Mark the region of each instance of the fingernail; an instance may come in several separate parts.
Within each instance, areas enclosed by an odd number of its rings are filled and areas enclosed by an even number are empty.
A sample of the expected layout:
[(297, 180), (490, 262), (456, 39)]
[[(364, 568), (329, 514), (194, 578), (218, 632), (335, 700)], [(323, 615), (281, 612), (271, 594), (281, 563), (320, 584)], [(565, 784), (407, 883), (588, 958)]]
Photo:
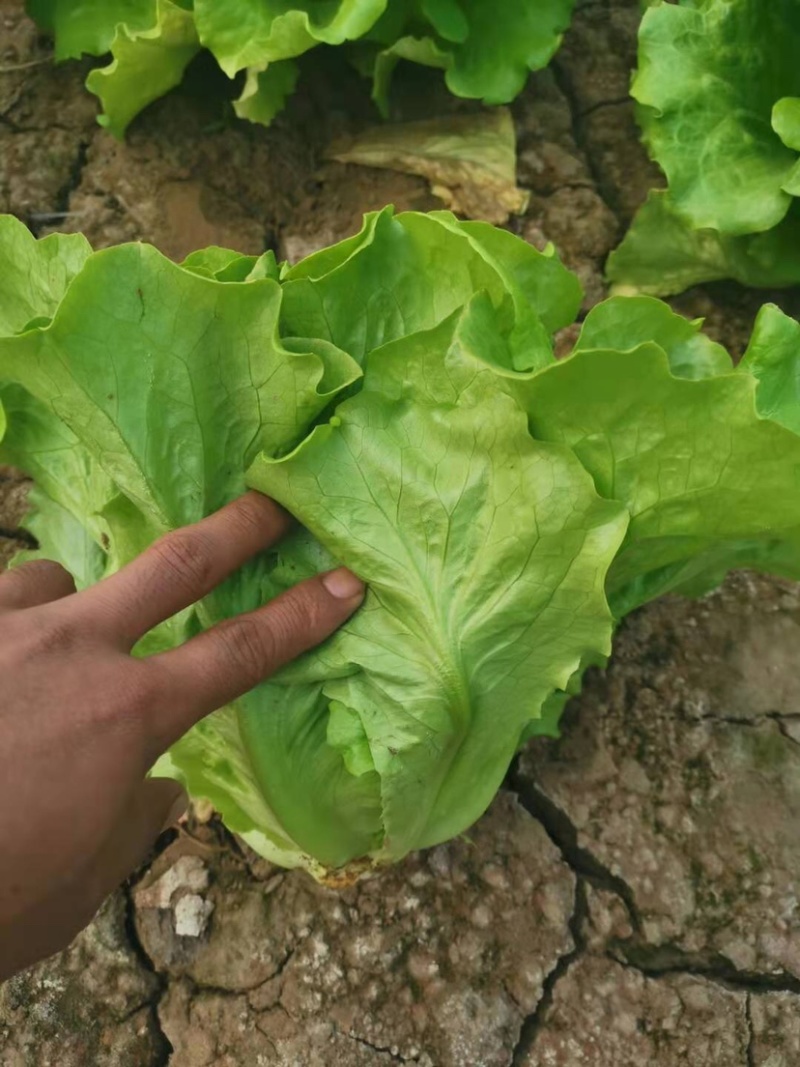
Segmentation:
[(162, 827), (162, 833), (177, 823), (187, 812), (189, 804), (189, 800), (188, 796), (185, 792), (181, 792), (173, 802), (166, 819)]
[(365, 590), (365, 584), (347, 568), (342, 567), (324, 575), (322, 579), (323, 585), (334, 598), (344, 600), (349, 600), (363, 595)]

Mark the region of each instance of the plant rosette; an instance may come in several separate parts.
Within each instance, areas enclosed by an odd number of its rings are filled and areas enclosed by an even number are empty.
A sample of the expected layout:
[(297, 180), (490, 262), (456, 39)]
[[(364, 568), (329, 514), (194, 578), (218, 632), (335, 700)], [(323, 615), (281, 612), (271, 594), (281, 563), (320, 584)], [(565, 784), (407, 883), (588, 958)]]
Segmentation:
[(248, 565), (202, 602), (152, 631), (136, 650), (143, 656), (165, 650), (224, 618), (253, 608), (303, 577), (341, 562), (369, 583), (365, 605), (333, 638), (188, 733), (156, 766), (214, 804), (230, 827), (270, 860), (339, 880), (463, 833), (485, 811), (525, 737), (556, 731), (559, 712), (586, 667), (608, 657), (614, 626), (627, 612), (668, 590), (697, 595), (713, 587), (731, 567), (749, 566), (800, 579), (800, 373), (800, 327), (771, 305), (762, 310), (746, 357), (738, 367), (692, 323), (651, 297), (613, 297), (590, 312), (569, 357), (556, 361), (551, 337), (576, 319), (581, 286), (556, 257), (488, 224), (459, 222), (448, 212), (395, 214), (388, 210), (368, 216), (360, 234), (291, 266), (218, 248), (197, 252), (178, 266), (148, 245), (128, 244), (93, 253), (82, 236), (53, 235), (38, 241), (13, 217), (0, 217), (0, 460), (25, 470), (35, 481), (28, 524), (44, 555), (61, 561), (84, 587), (125, 564), (158, 536), (209, 514), (251, 486), (269, 494), (295, 514), (304, 528)]

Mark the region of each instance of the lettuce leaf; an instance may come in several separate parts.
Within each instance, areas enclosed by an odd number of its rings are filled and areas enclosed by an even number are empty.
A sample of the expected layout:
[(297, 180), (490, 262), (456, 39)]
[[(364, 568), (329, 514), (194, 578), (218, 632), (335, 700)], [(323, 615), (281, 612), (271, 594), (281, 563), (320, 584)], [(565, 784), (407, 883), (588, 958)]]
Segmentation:
[(571, 356), (556, 362), (550, 337), (577, 315), (581, 289), (558, 260), (485, 223), (459, 223), (448, 212), (394, 215), (390, 209), (367, 217), (361, 233), (292, 267), (218, 248), (205, 249), (176, 266), (149, 246), (127, 245), (92, 254), (78, 238), (34, 240), (18, 221), (0, 219), (0, 395), (6, 422), (0, 458), (26, 469), (37, 481), (30, 524), (44, 552), (64, 562), (84, 586), (121, 567), (160, 534), (204, 516), (251, 486), (271, 494), (299, 517), (304, 528), (248, 565), (200, 603), (149, 633), (136, 651), (142, 656), (167, 649), (220, 620), (256, 606), (303, 577), (344, 562), (367, 579), (369, 592), (361, 611), (325, 644), (194, 728), (156, 766), (216, 804), (229, 826), (270, 859), (324, 877), (343, 868), (350, 875), (461, 833), (485, 811), (523, 737), (556, 731), (559, 713), (587, 666), (607, 657), (615, 620), (666, 590), (702, 593), (734, 566), (748, 565), (800, 578), (800, 391), (797, 387), (800, 326), (768, 306), (740, 367), (690, 323), (653, 298), (612, 298), (589, 313)]
[(619, 617), (656, 596), (674, 590), (705, 591), (718, 583), (727, 571), (736, 566), (758, 566), (792, 577), (800, 577), (797, 537), (800, 526), (800, 437), (762, 415), (756, 404), (756, 379), (744, 370), (692, 378), (675, 375), (664, 347), (649, 341), (629, 350), (583, 349), (537, 377), (531, 424), (533, 435), (570, 447), (590, 473), (601, 496), (624, 502), (631, 516), (629, 532), (609, 574), (608, 592), (613, 612)]
[(696, 284), (732, 278), (744, 285), (763, 288), (785, 287), (800, 283), (800, 206), (793, 204), (782, 223), (769, 231), (746, 236), (730, 236), (713, 229), (695, 229), (675, 208), (668, 193), (658, 190), (650, 193), (647, 201), (639, 210), (619, 247), (612, 252), (607, 263), (607, 275), (616, 293), (641, 293), (664, 296), (677, 294)]
[[(409, 394), (409, 405), (418, 407), (407, 432), (423, 432), (442, 418), (437, 448), (452, 451), (452, 465), (440, 458), (442, 507), (456, 510), (421, 515), (409, 502), (393, 574), (379, 593), (379, 578), (363, 616), (378, 619), (385, 641), (406, 640), (372, 672), (368, 662), (362, 672), (373, 677), (363, 694), (344, 692), (344, 675), (363, 668), (340, 664), (370, 657), (360, 630), (196, 728), (160, 767), (181, 775), (194, 793), (211, 797), (231, 826), (281, 862), (302, 863), (316, 871), (360, 856), (401, 856), (423, 833), (447, 836), (468, 825), (489, 804), (527, 721), (536, 716), (549, 688), (566, 684), (588, 647), (602, 656), (610, 642), (611, 618), (602, 592), (604, 575), (624, 530), (625, 516), (619, 508), (597, 499), (589, 479), (569, 454), (528, 440), (526, 421), (509, 384), (530, 377), (530, 368), (553, 361), (548, 332), (576, 314), (580, 288), (553, 256), (541, 253), (490, 226), (458, 224), (451, 215), (395, 217), (388, 211), (367, 219), (363, 234), (282, 273), (216, 248), (176, 266), (148, 246), (122, 246), (92, 255), (69, 283), (54, 316), (20, 333), (6, 331), (0, 340), (0, 378), (14, 394), (2, 456), (32, 471), (53, 502), (79, 519), (101, 555), (100, 570), (116, 569), (160, 533), (200, 517), (255, 483), (288, 478), (293, 465), (314, 461), (323, 428), (307, 436), (337, 396), (358, 391), (340, 406), (327, 430), (338, 428), (329, 445), (349, 440), (384, 389), (400, 389), (399, 373), (413, 355), (401, 347), (384, 365), (377, 357), (392, 345), (411, 345), (422, 370), (440, 368), (437, 391)], [(333, 558), (353, 560), (353, 548), (328, 535), (312, 544), (290, 541), (280, 553), (254, 562), (201, 605), (194, 614), (151, 634), (143, 651), (169, 647), (197, 628), (258, 604), (288, 580), (331, 564)], [(481, 626), (467, 617), (466, 605), (451, 625), (442, 613), (448, 585), (462, 568), (466, 551), (478, 556), (483, 537), (497, 545), (476, 567), (473, 600), (489, 590), (520, 628), (517, 653), (508, 657), (507, 635), (488, 617)], [(478, 701), (456, 646), (463, 642), (487, 657), (484, 671), (491, 672), (493, 656), (506, 693), (526, 680), (543, 657), (549, 662), (503, 731), (490, 724), (501, 705)], [(398, 708), (407, 656), (417, 656), (416, 669), (429, 688), (399, 738), (377, 720), (367, 728), (369, 694), (388, 686)], [(431, 573), (437, 607), (396, 620), (390, 587), (403, 588), (414, 561), (430, 549), (436, 520), (441, 541), (441, 574)], [(367, 745), (409, 748), (408, 770), (397, 778), (367, 769)], [(497, 493), (518, 495), (532, 527), (517, 531), (493, 523)], [(388, 500), (424, 491), (425, 475), (398, 466), (386, 487)], [(429, 798), (405, 816), (394, 813), (409, 788), (410, 776), (429, 768)], [(440, 677), (430, 660), (427, 638), (408, 629), (423, 622), (442, 649), (451, 649), (451, 677)], [(390, 440), (352, 467), (356, 483), (373, 478), (372, 464), (389, 476)], [(363, 565), (371, 573), (385, 551), (385, 523), (362, 538)], [(477, 438), (475, 407), (493, 389), (496, 426), (488, 424)], [(447, 528), (451, 520), (473, 527), (470, 544), (447, 548)], [(34, 244), (24, 227), (8, 219), (9, 247)], [(480, 479), (489, 477), (481, 525), (466, 517), (482, 493)], [(472, 348), (483, 337), (488, 361), (479, 382)], [(520, 599), (532, 587), (541, 607), (526, 621)], [(583, 626), (571, 626), (570, 603), (586, 603)], [(476, 745), (468, 724), (481, 722), (479, 735), (492, 734), (492, 746)], [(484, 760), (484, 785), (470, 791), (476, 760)], [(475, 381), (461, 399), (455, 384), (458, 375)], [(506, 571), (491, 588), (492, 559)], [(387, 413), (403, 404), (388, 396), (383, 401)], [(66, 563), (75, 555), (66, 543), (59, 557)], [(554, 496), (553, 481), (573, 484)], [(435, 461), (423, 448), (419, 463)]]
[(510, 110), (499, 107), (487, 112), (407, 123), (386, 124), (368, 128), (359, 134), (332, 145), (329, 154), (332, 159), (420, 175), (429, 181), (433, 193), (450, 209), (459, 214), (497, 224), (505, 223), (511, 214), (524, 214), (529, 201), (529, 194), (516, 186), (516, 134)]
[(55, 311), (70, 282), (81, 269), (91, 253), (91, 247), (82, 235), (53, 234), (39, 241), (35, 240), (29, 231), (11, 216), (0, 216), (0, 332), (0, 336), (22, 332), (32, 320), (50, 318)]
[[(447, 87), (457, 96), (480, 99), (489, 104), (508, 104), (521, 92), (531, 71), (545, 67), (559, 47), (562, 34), (568, 27), (575, 0), (538, 0), (534, 5), (528, 0), (507, 0), (501, 5), (491, 5), (482, 0), (459, 0), (458, 8), (463, 20), (460, 38), (452, 42), (450, 49), (452, 60), (446, 74)], [(435, 6), (428, 0), (427, 11)], [(436, 7), (443, 7), (440, 0)], [(440, 21), (438, 28), (442, 37)]]
[(122, 137), (129, 123), (142, 109), (180, 83), (186, 68), (200, 48), (192, 13), (171, 0), (157, 0), (154, 26), (147, 29), (133, 30), (124, 22), (119, 24), (110, 48), (113, 59), (109, 66), (91, 71), (87, 79), (86, 86), (99, 97), (104, 112), (99, 121), (117, 136)]

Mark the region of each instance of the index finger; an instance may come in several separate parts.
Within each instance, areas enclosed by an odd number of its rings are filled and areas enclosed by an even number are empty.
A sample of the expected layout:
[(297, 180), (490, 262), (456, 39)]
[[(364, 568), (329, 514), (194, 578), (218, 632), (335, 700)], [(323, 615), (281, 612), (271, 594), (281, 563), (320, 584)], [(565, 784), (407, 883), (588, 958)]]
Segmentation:
[(292, 519), (277, 503), (260, 493), (250, 491), (203, 520), (165, 535), (138, 557), (115, 574), (77, 595), (74, 605), (90, 628), (97, 628), (115, 644), (127, 651), (149, 630), (204, 597), (249, 559), (281, 538), (289, 529)]

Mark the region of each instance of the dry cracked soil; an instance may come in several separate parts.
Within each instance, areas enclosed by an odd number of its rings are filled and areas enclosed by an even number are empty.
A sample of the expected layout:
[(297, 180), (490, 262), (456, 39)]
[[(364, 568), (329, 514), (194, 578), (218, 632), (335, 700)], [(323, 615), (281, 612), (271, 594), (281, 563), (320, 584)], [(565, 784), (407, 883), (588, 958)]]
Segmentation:
[[(465, 838), (412, 857), (381, 876), (338, 891), (272, 867), (231, 838), (208, 811), (196, 810), (185, 827), (162, 838), (157, 856), (113, 897), (70, 949), (0, 987), (0, 1067), (373, 1067), (400, 1062), (432, 1067), (796, 1067), (800, 1064), (800, 686), (795, 665), (800, 637), (800, 589), (790, 583), (740, 573), (703, 601), (665, 599), (635, 614), (620, 628), (608, 671), (589, 674), (583, 694), (568, 707), (560, 740), (536, 740), (519, 758), (491, 809)], [(97, 126), (80, 64), (57, 66), (17, 0), (0, 0), (0, 211), (14, 212), (40, 234), (54, 228), (84, 230), (97, 248), (127, 239), (147, 239), (175, 258), (210, 242), (295, 259), (356, 229), (362, 212), (386, 204), (424, 209), (436, 206), (422, 180), (324, 161), (326, 144), (372, 119), (358, 80), (337, 69), (312, 70), (286, 115), (268, 131), (232, 121), (225, 89), (209, 67), (198, 64), (184, 88), (147, 110), (120, 145)], [(527, 214), (510, 225), (533, 244), (552, 240), (585, 283), (587, 307), (604, 296), (603, 263), (656, 174), (641, 149), (627, 92), (639, 12), (639, 0), (594, 0), (581, 4), (553, 68), (536, 76), (515, 107), (522, 184), (533, 192)], [(674, 303), (684, 314), (705, 316), (709, 332), (740, 354), (759, 304), (768, 296), (797, 314), (799, 293), (760, 294), (721, 284), (691, 291)], [(0, 470), (0, 567), (22, 543), (26, 484), (19, 474)], [(432, 83), (424, 88), (424, 107), (448, 106)], [(411, 89), (404, 107), (421, 111)]]

